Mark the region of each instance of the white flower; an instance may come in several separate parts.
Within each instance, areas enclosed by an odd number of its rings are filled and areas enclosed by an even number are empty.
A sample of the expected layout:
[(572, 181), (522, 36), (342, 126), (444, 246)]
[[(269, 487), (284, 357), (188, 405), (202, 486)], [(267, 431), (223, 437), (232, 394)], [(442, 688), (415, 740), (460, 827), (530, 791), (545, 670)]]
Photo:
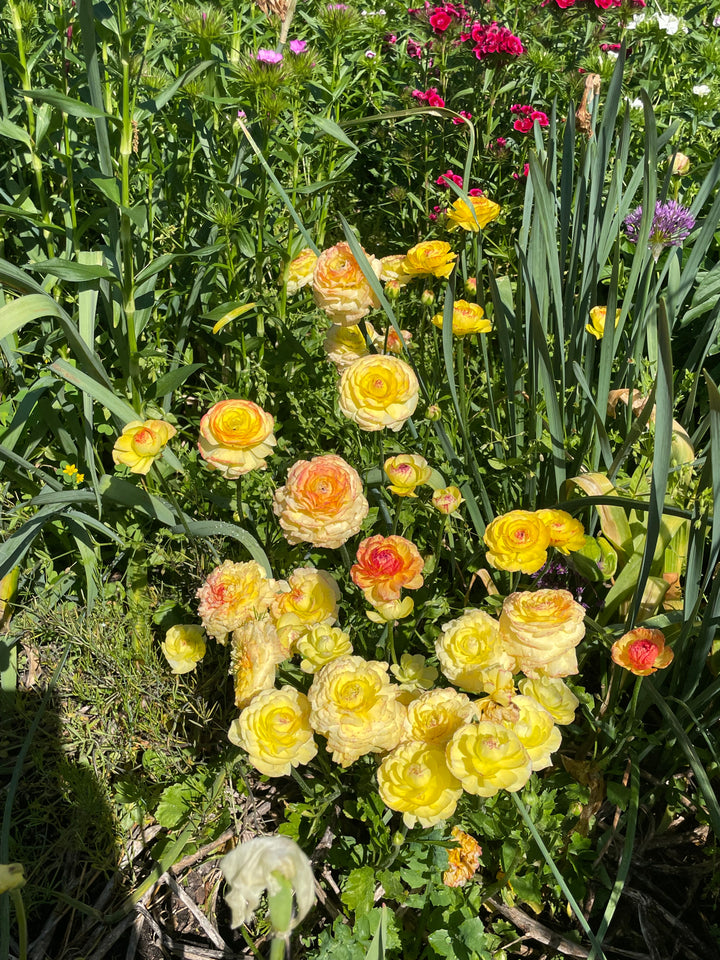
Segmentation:
[(643, 102), (640, 98), (636, 98), (631, 101), (629, 100), (627, 101), (630, 108), (634, 110), (643, 110)]
[(693, 94), (699, 97), (706, 97), (710, 95), (711, 91), (710, 87), (704, 83), (699, 85), (695, 85), (692, 89)]
[[(262, 894), (266, 889), (270, 897), (276, 894), (282, 889), (278, 877), (289, 879), (295, 897), (297, 910), (290, 929), (303, 919), (315, 902), (314, 878), (310, 861), (297, 844), (289, 837), (276, 835), (255, 838), (241, 844), (223, 858), (219, 865), (230, 888), (224, 897), (231, 910), (231, 925), (236, 928), (249, 921), (259, 905)], [(276, 934), (285, 935), (289, 930), (275, 930)]]
[(373, 59), (376, 55), (374, 51), (368, 49), (365, 53), (365, 57), (369, 59)]
[(606, 50), (606, 56), (609, 60), (613, 61), (617, 60), (619, 55), (617, 51), (608, 50), (607, 52)]
[(720, 27), (720, 15), (718, 15), (714, 17), (713, 22), (713, 26), (718, 27)]
[(631, 21), (627, 25), (626, 29), (631, 30), (636, 29), (638, 25), (644, 23), (647, 17), (647, 12), (642, 12), (634, 15)]
[[(677, 16), (659, 13), (656, 16), (656, 20), (658, 27), (669, 35), (673, 35), (677, 33), (681, 25), (681, 21)], [(688, 33), (688, 28), (683, 25), (683, 32)]]

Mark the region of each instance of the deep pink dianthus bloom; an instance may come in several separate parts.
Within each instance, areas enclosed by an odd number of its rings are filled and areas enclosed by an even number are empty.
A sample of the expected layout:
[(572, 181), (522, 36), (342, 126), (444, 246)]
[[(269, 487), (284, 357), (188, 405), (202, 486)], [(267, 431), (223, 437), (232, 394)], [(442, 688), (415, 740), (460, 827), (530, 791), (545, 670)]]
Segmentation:
[(435, 107), (444, 107), (445, 103), (444, 99), (439, 95), (436, 88), (433, 88), (427, 91), (427, 99), (428, 105)]
[(256, 54), (256, 60), (263, 63), (274, 64), (280, 63), (283, 59), (282, 53), (269, 49), (259, 49)]
[(463, 120), (460, 118), (465, 118), (467, 120), (471, 120), (473, 115), (469, 112), (464, 110), (459, 110), (460, 117), (452, 117), (452, 122), (457, 125), (463, 123)]
[(449, 181), (454, 182), (457, 186), (462, 187), (463, 185), (463, 178), (460, 174), (455, 174), (452, 170), (448, 169), (445, 174), (440, 175), (436, 180), (436, 185), (447, 186)]
[(296, 39), (289, 41), (289, 48), (293, 54), (300, 54), (306, 51), (307, 46), (307, 42), (303, 40)]
[(453, 21), (453, 17), (448, 14), (444, 8), (436, 8), (429, 18), (429, 22), (435, 33), (442, 33), (446, 31)]
[(468, 196), (482, 196), (483, 192), (481, 188), (473, 188), (468, 191)]

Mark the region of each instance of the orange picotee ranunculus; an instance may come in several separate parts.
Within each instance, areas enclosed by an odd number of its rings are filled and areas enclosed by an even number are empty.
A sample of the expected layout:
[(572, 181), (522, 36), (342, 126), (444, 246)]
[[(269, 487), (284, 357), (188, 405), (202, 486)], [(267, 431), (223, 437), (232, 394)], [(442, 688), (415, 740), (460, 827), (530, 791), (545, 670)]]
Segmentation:
[(198, 450), (210, 469), (219, 471), (228, 479), (235, 479), (255, 469), (265, 469), (267, 456), (271, 454), (276, 442), (273, 432), (274, 418), (254, 402), (244, 399), (228, 399), (214, 404), (201, 419)]
[(612, 645), (611, 654), (613, 662), (639, 676), (647, 676), (670, 665), (674, 656), (672, 649), (665, 646), (665, 637), (661, 630), (639, 627), (630, 631), (624, 635)]
[(163, 420), (148, 420), (144, 422), (138, 421), (131, 421), (124, 426), (121, 436), (116, 440), (112, 453), (114, 463), (128, 466), (132, 473), (147, 474), (156, 458), (161, 454), (166, 444), (176, 433), (175, 427)]
[(298, 461), (290, 468), (285, 486), (275, 490), (273, 508), (288, 541), (292, 544), (308, 542), (317, 547), (337, 548), (358, 532), (369, 510), (368, 502), (363, 494), (362, 482), (358, 472), (339, 456), (329, 454), (316, 457), (309, 461)]
[[(379, 307), (379, 302), (347, 243), (341, 242), (320, 254), (315, 265), (312, 283), (315, 302), (324, 310), (334, 323), (342, 325), (354, 325), (368, 313), (371, 307)], [(374, 274), (379, 277), (382, 269), (381, 262), (373, 256), (365, 253)]]
[(388, 536), (376, 535), (362, 541), (357, 550), (357, 563), (352, 566), (350, 571), (353, 582), (363, 590), (369, 602), (380, 604), (399, 599), (403, 587), (407, 589), (419, 589), (423, 583), (422, 571), (425, 563), (416, 547), (411, 541), (397, 535)]

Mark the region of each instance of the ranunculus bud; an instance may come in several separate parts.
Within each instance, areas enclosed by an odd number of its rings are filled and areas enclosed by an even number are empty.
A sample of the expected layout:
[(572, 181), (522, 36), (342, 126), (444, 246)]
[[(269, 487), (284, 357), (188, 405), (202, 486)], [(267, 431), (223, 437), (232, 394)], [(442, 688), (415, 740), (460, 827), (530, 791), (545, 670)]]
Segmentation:
[(393, 301), (398, 299), (400, 291), (400, 285), (399, 281), (395, 279), (390, 279), (385, 285), (385, 295), (389, 300)]
[(425, 289), (421, 296), (421, 303), (425, 306), (430, 307), (434, 305), (435, 301), (435, 295), (433, 291), (429, 289)]
[(689, 172), (690, 166), (690, 160), (688, 156), (678, 151), (673, 158), (672, 173), (679, 176), (684, 176)]
[(426, 414), (426, 419), (431, 421), (435, 421), (441, 419), (441, 412), (440, 408), (437, 404), (433, 404), (427, 407)]

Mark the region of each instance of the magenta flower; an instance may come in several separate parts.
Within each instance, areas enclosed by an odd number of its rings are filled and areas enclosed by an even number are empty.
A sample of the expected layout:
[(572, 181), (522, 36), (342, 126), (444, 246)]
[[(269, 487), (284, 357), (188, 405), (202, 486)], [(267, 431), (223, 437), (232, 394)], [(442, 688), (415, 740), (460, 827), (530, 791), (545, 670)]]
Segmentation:
[(296, 39), (294, 39), (289, 42), (289, 48), (293, 54), (300, 54), (306, 51), (307, 45), (307, 41)]
[(269, 49), (259, 49), (256, 54), (256, 60), (262, 63), (273, 64), (279, 64), (283, 59), (282, 53)]
[[(671, 200), (666, 202), (658, 201), (656, 203), (648, 244), (655, 261), (657, 261), (663, 249), (669, 246), (680, 246), (685, 238), (689, 235), (695, 224), (695, 219), (690, 210), (676, 201)], [(626, 233), (629, 240), (634, 243), (638, 242), (640, 225), (643, 214), (643, 206), (638, 206), (632, 213), (627, 216), (624, 222)]]

